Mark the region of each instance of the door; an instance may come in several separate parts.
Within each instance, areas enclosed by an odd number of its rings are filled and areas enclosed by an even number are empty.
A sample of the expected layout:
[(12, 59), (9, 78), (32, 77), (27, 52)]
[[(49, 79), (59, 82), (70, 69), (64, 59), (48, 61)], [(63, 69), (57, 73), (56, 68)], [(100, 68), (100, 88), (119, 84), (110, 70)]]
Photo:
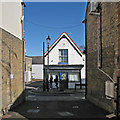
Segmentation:
[(60, 85), (61, 89), (68, 89), (68, 73), (66, 72), (61, 72), (60, 75)]

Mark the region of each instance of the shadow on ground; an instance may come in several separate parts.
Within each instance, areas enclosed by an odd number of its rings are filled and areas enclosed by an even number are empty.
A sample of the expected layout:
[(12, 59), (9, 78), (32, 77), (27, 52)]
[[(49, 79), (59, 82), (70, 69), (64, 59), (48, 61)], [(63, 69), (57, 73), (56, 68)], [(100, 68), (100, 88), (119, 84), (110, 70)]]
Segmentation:
[(37, 102), (39, 101), (35, 102), (29, 101), (25, 102), (20, 106), (14, 109), (14, 112), (16, 112), (20, 114), (26, 118), (30, 119), (37, 118), (98, 118), (105, 119), (107, 112), (95, 106), (86, 100), (83, 100), (79, 101), (47, 101)]
[[(59, 90), (53, 90), (49, 92), (44, 92), (37, 90), (35, 90), (39, 92), (32, 92), (32, 94), (29, 92), (35, 88), (42, 88), (42, 82), (37, 81), (26, 85), (29, 88), (26, 88), (26, 96), (32, 97), (26, 100), (26, 101), (15, 108), (11, 111), (10, 111), (9, 115), (11, 115), (10, 119), (11, 118), (30, 119), (30, 120), (35, 119), (39, 119), (46, 118), (44, 119), (51, 118), (63, 118), (74, 119), (72, 118), (79, 119), (106, 119), (106, 115), (110, 114), (109, 113), (100, 108), (99, 108), (91, 103), (85, 99), (78, 99), (83, 93), (75, 91), (68, 91), (64, 94), (64, 91), (62, 91), (63, 93), (60, 92)], [(63, 94), (63, 97), (62, 95), (60, 94)], [(57, 96), (56, 94), (57, 92)]]

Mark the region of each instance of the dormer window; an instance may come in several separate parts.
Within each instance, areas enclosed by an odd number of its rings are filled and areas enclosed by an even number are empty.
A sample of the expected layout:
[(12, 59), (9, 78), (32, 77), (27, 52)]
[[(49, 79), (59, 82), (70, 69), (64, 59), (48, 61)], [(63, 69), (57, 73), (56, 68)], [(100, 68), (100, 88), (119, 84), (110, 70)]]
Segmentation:
[(59, 49), (59, 63), (57, 64), (68, 64), (68, 49)]

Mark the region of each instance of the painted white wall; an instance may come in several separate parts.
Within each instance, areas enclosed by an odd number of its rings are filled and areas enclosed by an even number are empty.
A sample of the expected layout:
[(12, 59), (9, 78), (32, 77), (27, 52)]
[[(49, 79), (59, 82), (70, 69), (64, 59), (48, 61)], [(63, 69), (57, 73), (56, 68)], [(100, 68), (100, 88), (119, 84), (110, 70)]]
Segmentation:
[(26, 71), (25, 74), (25, 82), (31, 82), (32, 80), (32, 72), (30, 71)]
[[(82, 54), (82, 58), (77, 52), (71, 45), (66, 38), (62, 38), (56, 46), (50, 51), (49, 56), (49, 65), (58, 65), (59, 59), (59, 49), (68, 49), (68, 65), (75, 65), (80, 64), (84, 65), (84, 66), (81, 71), (81, 78), (84, 79), (86, 78), (85, 73), (85, 56), (86, 55)], [(47, 66), (47, 55), (45, 58), (45, 63)]]
[(32, 77), (35, 79), (43, 79), (43, 65), (41, 64), (33, 64), (32, 67)]
[[(66, 38), (62, 38), (58, 44), (53, 48), (49, 54), (49, 64), (52, 65), (57, 65), (59, 61), (59, 49), (68, 49), (68, 64), (70, 65), (83, 64), (84, 63), (82, 58), (71, 45)], [(47, 55), (45, 58), (45, 63), (47, 66)]]
[(82, 63), (84, 66), (81, 71), (81, 79), (84, 79), (84, 82), (86, 77), (86, 72), (85, 67), (86, 69), (85, 60), (86, 62), (85, 55), (82, 55), (82, 61), (83, 59)]
[(1, 13), (0, 16), (0, 27), (6, 30), (7, 31), (20, 39), (22, 39), (22, 25), (21, 21), (22, 13), (22, 9), (21, 0), (20, 0), (16, 2), (1, 2), (0, 5), (0, 11), (2, 6), (2, 11), (0, 13)]

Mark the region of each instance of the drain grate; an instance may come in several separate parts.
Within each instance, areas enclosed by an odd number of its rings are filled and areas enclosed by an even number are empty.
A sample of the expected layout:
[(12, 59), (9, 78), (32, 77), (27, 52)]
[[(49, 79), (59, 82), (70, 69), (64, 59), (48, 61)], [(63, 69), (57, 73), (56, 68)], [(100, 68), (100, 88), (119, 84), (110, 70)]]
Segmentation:
[(75, 115), (69, 112), (59, 112), (57, 113), (61, 116), (72, 116)]
[(78, 106), (74, 106), (71, 108), (77, 109), (80, 107)]
[(41, 110), (39, 109), (30, 109), (26, 112), (29, 113), (37, 113)]
[(33, 97), (37, 97), (34, 95), (28, 95), (28, 97), (32, 98)]

